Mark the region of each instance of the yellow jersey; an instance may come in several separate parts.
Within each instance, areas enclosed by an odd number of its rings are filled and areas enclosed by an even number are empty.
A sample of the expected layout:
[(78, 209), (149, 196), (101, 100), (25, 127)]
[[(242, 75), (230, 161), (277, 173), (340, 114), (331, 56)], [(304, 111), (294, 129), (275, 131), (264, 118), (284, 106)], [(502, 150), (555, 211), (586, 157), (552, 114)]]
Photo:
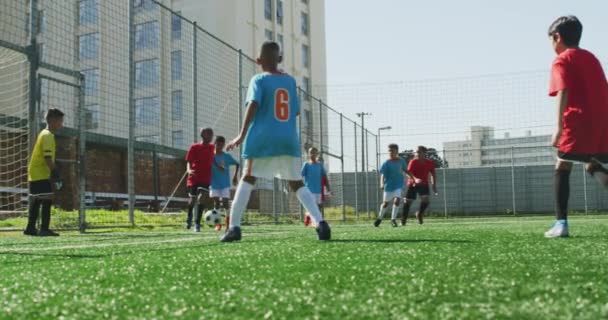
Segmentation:
[(56, 144), (54, 134), (47, 129), (43, 129), (40, 133), (37, 138), (28, 167), (28, 181), (50, 180), (51, 172), (45, 161), (45, 157), (51, 157), (53, 163), (55, 162)]

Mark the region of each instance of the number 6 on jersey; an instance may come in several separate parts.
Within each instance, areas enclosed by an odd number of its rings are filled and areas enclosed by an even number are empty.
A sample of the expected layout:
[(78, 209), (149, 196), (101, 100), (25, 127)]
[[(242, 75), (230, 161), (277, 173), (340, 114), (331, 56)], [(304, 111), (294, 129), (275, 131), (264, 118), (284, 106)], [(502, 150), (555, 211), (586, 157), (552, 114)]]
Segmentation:
[(289, 94), (287, 90), (280, 88), (275, 91), (275, 118), (281, 122), (285, 122), (289, 120)]

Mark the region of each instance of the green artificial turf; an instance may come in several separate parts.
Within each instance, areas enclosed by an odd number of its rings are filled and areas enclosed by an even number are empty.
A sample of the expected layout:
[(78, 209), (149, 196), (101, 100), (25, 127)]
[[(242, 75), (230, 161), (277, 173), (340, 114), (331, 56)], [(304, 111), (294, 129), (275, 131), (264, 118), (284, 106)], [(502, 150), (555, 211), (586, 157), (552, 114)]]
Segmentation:
[(219, 233), (206, 229), (200, 235), (185, 231), (143, 232), (64, 233), (58, 238), (25, 237), (15, 233), (0, 235), (0, 318), (13, 319), (316, 319), (602, 319), (608, 318), (608, 218), (604, 216), (571, 218), (571, 239), (543, 239), (542, 234), (550, 225), (550, 218), (521, 218), (449, 220), (432, 220), (421, 226), (412, 223), (406, 227), (392, 228), (386, 221), (379, 229), (368, 225), (334, 225), (332, 242), (318, 242), (314, 230), (299, 225), (245, 226), (241, 243), (218, 243)]

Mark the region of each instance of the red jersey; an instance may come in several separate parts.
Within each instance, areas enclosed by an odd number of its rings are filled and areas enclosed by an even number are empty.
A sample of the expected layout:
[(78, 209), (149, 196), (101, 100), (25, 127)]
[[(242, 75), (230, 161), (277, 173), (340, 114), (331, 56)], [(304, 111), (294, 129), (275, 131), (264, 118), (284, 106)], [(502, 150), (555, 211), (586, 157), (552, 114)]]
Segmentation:
[(600, 62), (591, 52), (583, 49), (568, 49), (557, 56), (552, 66), (549, 95), (556, 96), (558, 92), (567, 89), (568, 93), (568, 100), (564, 112), (562, 133), (559, 143), (559, 152), (584, 155), (608, 154), (608, 83)]
[(190, 147), (187, 153), (185, 160), (190, 163), (190, 168), (194, 170), (194, 174), (188, 176), (187, 182), (187, 186), (206, 185), (211, 185), (212, 164), (215, 153), (215, 144), (194, 143)]
[[(429, 185), (429, 173), (435, 174), (435, 165), (433, 161), (428, 159), (423, 160), (414, 158), (409, 162), (407, 170), (411, 174), (415, 177), (423, 181), (417, 185)], [(408, 185), (413, 185), (414, 183), (413, 179), (408, 179)]]

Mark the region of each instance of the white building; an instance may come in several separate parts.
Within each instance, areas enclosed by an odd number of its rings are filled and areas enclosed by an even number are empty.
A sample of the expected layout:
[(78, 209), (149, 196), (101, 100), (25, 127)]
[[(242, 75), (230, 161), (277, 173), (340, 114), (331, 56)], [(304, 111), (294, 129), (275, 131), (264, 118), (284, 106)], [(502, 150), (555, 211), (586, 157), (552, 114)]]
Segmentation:
[(551, 139), (551, 135), (539, 135), (533, 136), (531, 131), (526, 131), (524, 136), (518, 137), (511, 137), (509, 133), (505, 133), (504, 138), (494, 138), (494, 127), (472, 126), (469, 140), (445, 142), (443, 144), (446, 159), (450, 168), (482, 167), (483, 166), (492, 167), (516, 165), (546, 165), (555, 163), (555, 151), (550, 145)]

